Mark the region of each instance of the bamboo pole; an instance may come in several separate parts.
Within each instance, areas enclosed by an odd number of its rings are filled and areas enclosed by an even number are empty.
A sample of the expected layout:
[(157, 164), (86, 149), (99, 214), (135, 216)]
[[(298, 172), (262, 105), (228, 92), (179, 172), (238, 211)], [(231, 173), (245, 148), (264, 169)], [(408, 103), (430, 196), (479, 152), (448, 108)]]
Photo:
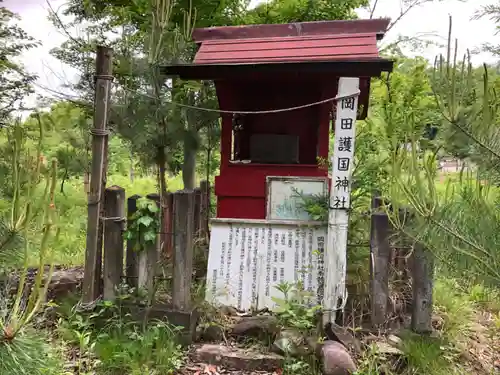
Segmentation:
[(98, 245), (103, 243), (99, 240), (101, 227), (100, 222), (100, 215), (102, 206), (103, 194), (103, 178), (105, 178), (105, 173), (104, 169), (107, 149), (106, 145), (108, 140), (107, 135), (108, 108), (110, 92), (110, 86), (112, 78), (112, 49), (106, 47), (98, 46), (96, 60), (96, 82), (94, 108), (94, 126), (91, 131), (92, 137), (92, 159), (90, 189), (88, 196), (88, 213), (86, 247), (84, 277), (82, 291), (82, 299), (83, 303), (91, 303), (96, 300), (100, 293), (99, 289), (101, 273), (102, 248)]

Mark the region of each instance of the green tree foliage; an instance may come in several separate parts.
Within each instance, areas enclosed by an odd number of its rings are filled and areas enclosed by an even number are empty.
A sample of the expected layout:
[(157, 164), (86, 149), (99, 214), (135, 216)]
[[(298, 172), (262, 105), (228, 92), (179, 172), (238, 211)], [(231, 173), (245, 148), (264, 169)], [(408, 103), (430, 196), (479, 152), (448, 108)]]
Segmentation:
[[(191, 61), (195, 51), (194, 47), (189, 41), (193, 20), (200, 26), (216, 23), (227, 24), (240, 5), (240, 2), (195, 2), (192, 9), (189, 2), (156, 1), (112, 2), (104, 6), (70, 0), (65, 16), (72, 16), (77, 20), (91, 23), (86, 29), (87, 38), (70, 38), (62, 47), (53, 51), (58, 58), (85, 72), (79, 85), (89, 98), (93, 87), (86, 72), (91, 70), (87, 52), (92, 50), (98, 42), (112, 45), (115, 50), (115, 61), (114, 74), (117, 83), (111, 117), (111, 125), (130, 145), (134, 154), (140, 157), (144, 165), (157, 165), (161, 173), (166, 163), (170, 172), (177, 173), (183, 167), (186, 187), (193, 187), (196, 158), (201, 142), (199, 138), (200, 130), (205, 127), (214, 125), (214, 116), (201, 116), (193, 111), (189, 112), (172, 107), (169, 103), (172, 99), (187, 105), (217, 107), (213, 86), (209, 85), (176, 81), (170, 83), (160, 72), (159, 65), (182, 61)], [(54, 22), (66, 30), (59, 17), (53, 13)], [(114, 30), (118, 36), (112, 39), (105, 33)], [(184, 156), (188, 162), (183, 164)]]
[(23, 106), (22, 104), (25, 96), (33, 92), (31, 83), (37, 77), (27, 74), (22, 65), (17, 62), (16, 58), (25, 51), (38, 45), (33, 38), (27, 35), (25, 31), (18, 27), (15, 22), (18, 18), (16, 15), (3, 6), (0, 6), (0, 47), (1, 51), (0, 60), (0, 126), (7, 125), (12, 113)]
[[(395, 63), (395, 70), (391, 74), (374, 81), (371, 98), (370, 121), (378, 122), (381, 118), (388, 120), (379, 126), (383, 138), (387, 150), (395, 149), (409, 141), (408, 134), (409, 128), (423, 140), (428, 139), (427, 134), (429, 127), (435, 127), (439, 128), (441, 120), (431, 87), (428, 62), (422, 58), (411, 59), (407, 58), (396, 58)], [(407, 122), (410, 117), (414, 120), (411, 125)]]
[(253, 24), (273, 24), (312, 21), (354, 19), (358, 18), (355, 10), (360, 7), (369, 5), (369, 0), (334, 1), (323, 0), (274, 0), (262, 3), (248, 12), (245, 18), (246, 23)]
[(51, 107), (49, 111), (38, 114), (27, 119), (24, 125), (27, 129), (31, 130), (36, 129), (38, 118), (42, 123), (46, 133), (43, 149), (44, 154), (50, 157), (56, 157), (59, 161), (62, 176), (82, 176), (84, 172), (88, 170), (89, 124), (90, 119), (86, 111), (69, 102), (59, 102)]
[[(500, 30), (500, 5), (497, 0), (496, 4), (483, 5), (479, 10), (475, 12), (474, 18), (478, 20), (480, 19), (487, 18), (491, 20), (496, 23), (497, 34)], [(482, 46), (482, 49), (491, 53), (495, 55), (500, 55), (500, 46), (496, 44), (488, 42)]]
[[(493, 186), (498, 180), (498, 167), (500, 160), (498, 152), (498, 101), (495, 95), (495, 82), (490, 81), (487, 66), (483, 71), (483, 76), (479, 81), (475, 71), (466, 59), (460, 62), (449, 44), (447, 56), (439, 58), (431, 77), (431, 87), (445, 133), (454, 132), (461, 134), (460, 146), (468, 146), (465, 155), (470, 155), (474, 149), (477, 172), (466, 172), (445, 184), (437, 182), (437, 162), (436, 153), (420, 148), (420, 125), (414, 116), (407, 109), (396, 102), (387, 100), (403, 114), (406, 125), (403, 134), (411, 147), (401, 147), (398, 153), (392, 152), (390, 167), (391, 184), (386, 196), (390, 198), (395, 213), (402, 207), (410, 207), (409, 216), (392, 215), (393, 222), (413, 240), (423, 242), (436, 256), (441, 267), (464, 279), (500, 286), (500, 254), (498, 250), (498, 205), (499, 197), (498, 192)], [(393, 118), (385, 114), (381, 117), (386, 127), (392, 127)], [(458, 140), (453, 138), (446, 141), (452, 144)]]

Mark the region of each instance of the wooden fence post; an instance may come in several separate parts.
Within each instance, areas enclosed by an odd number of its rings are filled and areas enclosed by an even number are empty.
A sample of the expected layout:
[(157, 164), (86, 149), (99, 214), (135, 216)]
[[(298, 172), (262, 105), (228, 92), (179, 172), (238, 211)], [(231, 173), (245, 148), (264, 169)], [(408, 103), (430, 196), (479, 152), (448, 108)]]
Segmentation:
[(191, 298), (191, 290), (193, 266), (193, 239), (194, 235), (193, 231), (194, 223), (193, 217), (194, 211), (194, 190), (182, 190), (174, 193), (174, 247), (173, 270), (173, 290), (172, 297), (174, 309), (181, 310), (186, 310), (190, 308)]
[(210, 186), (208, 181), (204, 180), (200, 182), (201, 197), (200, 212), (200, 230), (199, 237), (208, 240), (209, 232), (210, 205)]
[[(154, 271), (155, 269), (155, 276), (158, 275), (158, 276), (162, 274), (160, 267), (158, 267), (158, 263), (161, 262), (161, 246), (164, 235), (162, 229), (159, 225), (156, 241), (156, 255), (154, 260), (155, 262)], [(158, 220), (160, 221), (160, 225), (162, 224), (161, 211), (161, 203), (160, 194), (156, 193), (151, 193), (146, 195), (147, 199), (151, 200), (155, 202), (158, 208)]]
[(170, 259), (173, 254), (173, 197), (173, 193), (168, 192), (166, 196), (166, 205), (164, 215), (164, 222), (163, 229), (164, 233), (163, 238), (163, 251), (166, 259)]
[(434, 261), (434, 257), (432, 253), (424, 247), (420, 242), (414, 245), (413, 256), (413, 269), (412, 276), (413, 282), (412, 286), (413, 290), (412, 316), (411, 323), (412, 330), (417, 333), (428, 333), (432, 332), (433, 291)]
[(389, 298), (389, 267), (391, 259), (391, 249), (389, 239), (391, 232), (389, 226), (388, 215), (384, 212), (378, 212), (375, 210), (381, 206), (380, 198), (375, 197), (372, 202), (372, 207), (374, 211), (371, 216), (370, 262), (371, 280), (371, 319), (373, 327), (381, 327), (386, 323)]
[[(137, 288), (138, 268), (138, 259), (137, 252), (134, 248), (135, 244), (132, 240), (127, 240), (126, 261), (126, 277), (128, 285), (132, 287)], [(127, 219), (129, 223), (133, 215), (137, 210), (137, 200), (142, 197), (139, 195), (133, 195), (127, 199)]]
[(157, 246), (156, 242), (149, 245), (138, 253), (138, 289), (146, 290), (150, 296), (154, 289), (154, 279), (156, 275), (157, 253)]
[(104, 280), (103, 298), (106, 300), (113, 300), (116, 296), (117, 289), (121, 283), (121, 278), (123, 274), (123, 257), (124, 253), (123, 242), (124, 206), (125, 196), (125, 190), (118, 186), (113, 186), (106, 189), (104, 195), (105, 220), (104, 225), (104, 273), (103, 271)]
[(110, 89), (112, 69), (112, 59), (113, 49), (98, 45), (96, 56), (96, 76), (94, 122), (92, 132), (92, 157), (90, 190), (88, 196), (88, 207), (87, 230), (84, 277), (82, 288), (82, 301), (88, 304), (96, 300), (99, 296), (101, 283), (102, 257), (102, 227), (100, 217), (102, 213), (103, 187), (106, 175), (107, 129)]
[[(154, 280), (157, 272), (159, 237), (161, 235), (157, 234), (155, 242), (149, 244), (143, 249), (141, 249), (138, 255), (138, 288), (146, 290), (148, 292), (149, 302), (152, 302), (152, 297), (154, 293)], [(154, 201), (159, 204), (159, 194), (148, 194), (147, 198)]]
[(200, 188), (195, 188), (194, 191), (194, 211), (193, 216), (194, 224), (193, 231), (196, 239), (197, 238), (202, 238), (201, 234), (202, 234), (201, 228), (202, 218), (203, 214), (201, 210), (202, 196), (202, 192)]

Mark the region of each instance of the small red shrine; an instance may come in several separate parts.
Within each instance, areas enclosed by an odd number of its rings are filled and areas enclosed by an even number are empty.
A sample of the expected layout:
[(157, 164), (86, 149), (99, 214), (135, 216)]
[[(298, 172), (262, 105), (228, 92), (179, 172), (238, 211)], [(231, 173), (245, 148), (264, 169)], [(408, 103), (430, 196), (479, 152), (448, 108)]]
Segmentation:
[[(221, 159), (220, 174), (215, 181), (215, 193), (217, 197), (217, 218), (248, 219), (266, 219), (266, 177), (273, 176), (328, 177), (328, 171), (318, 163), (318, 159), (327, 159), (329, 150), (329, 133), (339, 77), (360, 77), (359, 119), (366, 117), (369, 98), (370, 78), (392, 69), (392, 62), (379, 56), (377, 41), (383, 37), (389, 23), (388, 19), (308, 22), (302, 23), (203, 28), (194, 30), (193, 39), (200, 47), (192, 64), (167, 66), (165, 74), (178, 76), (183, 79), (214, 80), (221, 110), (227, 112), (222, 114)], [(281, 111), (291, 107), (301, 107), (295, 110)], [(230, 113), (231, 111), (260, 113)]]
[[(366, 117), (369, 99), (370, 79), (392, 69), (392, 62), (379, 56), (377, 42), (385, 33), (390, 20), (373, 20), (334, 21), (194, 29), (193, 37), (199, 48), (193, 63), (166, 67), (164, 72), (184, 79), (213, 80), (217, 91), (222, 122), (220, 175), (215, 178), (215, 194), (217, 198), (217, 218), (212, 219), (205, 300), (246, 310), (276, 307), (274, 298), (284, 298), (276, 284), (286, 282), (295, 285), (300, 280), (305, 290), (311, 291), (325, 312), (324, 319), (332, 322), (333, 314), (345, 299), (345, 279), (348, 213), (355, 142), (355, 121)], [(332, 165), (328, 226), (325, 222), (313, 221), (301, 205), (297, 192), (305, 194), (328, 194), (329, 171), (318, 161), (328, 159), (330, 126), (334, 124), (338, 136), (335, 141)]]

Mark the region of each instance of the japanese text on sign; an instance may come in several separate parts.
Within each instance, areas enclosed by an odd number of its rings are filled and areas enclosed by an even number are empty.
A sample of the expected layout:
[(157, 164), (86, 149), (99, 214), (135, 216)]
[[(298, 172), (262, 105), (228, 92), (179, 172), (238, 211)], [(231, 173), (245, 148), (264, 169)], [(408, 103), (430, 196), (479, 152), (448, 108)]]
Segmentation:
[(260, 223), (234, 223), (216, 222), (212, 226), (207, 276), (207, 288), (206, 299), (212, 303), (218, 303), (246, 311), (252, 309), (277, 308), (275, 298), (283, 298), (283, 294), (278, 287), (280, 283), (290, 283), (301, 282), (304, 289), (312, 293), (311, 298), (322, 300), (324, 283), (324, 260), (323, 256), (327, 231), (326, 226), (321, 225), (309, 227), (290, 224), (267, 225)]
[(330, 207), (333, 209), (348, 209), (350, 205), (351, 177), (352, 173), (355, 135), (355, 125), (357, 106), (357, 97), (349, 97), (341, 100), (337, 103), (335, 130), (332, 185), (333, 193), (331, 198)]

